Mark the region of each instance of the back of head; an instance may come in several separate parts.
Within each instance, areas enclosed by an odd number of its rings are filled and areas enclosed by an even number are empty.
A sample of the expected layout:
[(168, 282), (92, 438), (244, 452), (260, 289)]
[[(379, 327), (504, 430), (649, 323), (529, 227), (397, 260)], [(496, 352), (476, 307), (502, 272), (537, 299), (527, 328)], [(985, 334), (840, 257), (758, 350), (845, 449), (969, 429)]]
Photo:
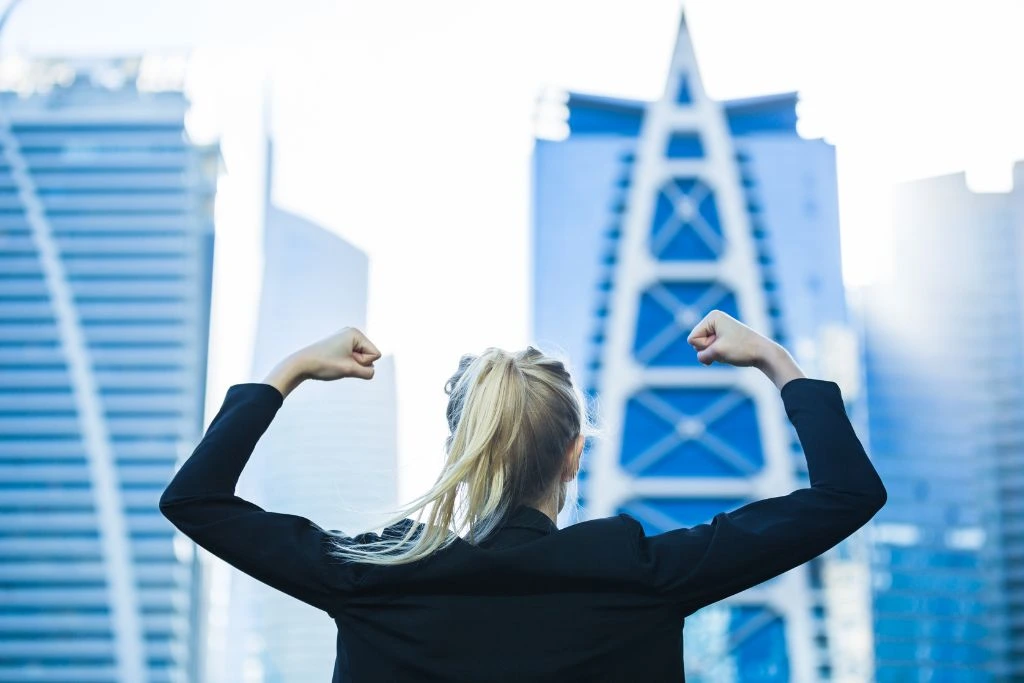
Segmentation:
[(426, 525), (420, 529), (411, 525), (404, 537), (360, 545), (338, 545), (337, 554), (344, 558), (377, 564), (398, 564), (418, 560), (448, 545), (458, 536), (476, 545), (489, 537), (518, 505), (534, 505), (557, 493), (559, 509), (565, 502), (567, 481), (576, 475), (571, 458), (567, 457), (579, 437), (594, 433), (584, 397), (574, 384), (564, 362), (531, 346), (514, 354), (492, 346), (479, 355), (464, 355), (444, 389), (448, 396), (447, 417), (450, 434), (446, 441), (446, 459), (442, 472), (431, 489), (400, 512), (392, 522), (414, 515), (420, 521), (424, 513), (428, 514)]

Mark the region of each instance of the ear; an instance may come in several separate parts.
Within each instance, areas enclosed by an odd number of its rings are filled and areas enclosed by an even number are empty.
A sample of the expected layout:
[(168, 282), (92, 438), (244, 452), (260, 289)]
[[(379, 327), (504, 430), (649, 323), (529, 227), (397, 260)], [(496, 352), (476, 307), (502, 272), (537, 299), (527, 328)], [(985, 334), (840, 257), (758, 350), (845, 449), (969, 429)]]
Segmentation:
[(564, 482), (568, 482), (574, 479), (578, 474), (581, 462), (581, 457), (585, 442), (585, 438), (581, 433), (570, 445), (568, 450), (563, 468), (561, 480)]

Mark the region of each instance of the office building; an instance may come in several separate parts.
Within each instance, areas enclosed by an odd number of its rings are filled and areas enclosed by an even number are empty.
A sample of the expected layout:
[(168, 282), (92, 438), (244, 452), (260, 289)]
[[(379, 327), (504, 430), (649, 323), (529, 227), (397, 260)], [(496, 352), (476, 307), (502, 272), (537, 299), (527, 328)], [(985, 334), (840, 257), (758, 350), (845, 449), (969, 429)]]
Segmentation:
[(878, 683), (894, 681), (1024, 681), (1024, 444), (1024, 246), (1024, 164), (1016, 164), (1013, 192), (987, 194), (968, 191), (963, 173), (902, 183), (893, 190), (892, 275), (866, 289), (860, 304), (863, 329), (871, 448), (891, 496), (877, 518), (874, 543), (874, 618)]
[(158, 510), (157, 501), (182, 455), (198, 440), (203, 418), (213, 237), (212, 207), (219, 164), (218, 147), (191, 144), (183, 122), (189, 105), (180, 88), (150, 79), (157, 65), (144, 59), (78, 61), (48, 60), (16, 64), (6, 70), (0, 98), (0, 575), (0, 681), (180, 682), (197, 680), (202, 634), (194, 628), (201, 605), (196, 556)]
[[(796, 95), (782, 94), (728, 102), (711, 101), (704, 92), (686, 26), (682, 20), (664, 94), (652, 103), (579, 93), (545, 93), (539, 106), (539, 134), (534, 161), (533, 339), (544, 347), (565, 352), (600, 412), (606, 436), (589, 447), (580, 489), (588, 517), (629, 512), (652, 533), (709, 521), (715, 513), (807, 485), (805, 462), (774, 386), (754, 369), (700, 365), (686, 335), (712, 309), (721, 309), (788, 347), (808, 374), (838, 381), (854, 415), (861, 400), (857, 334), (848, 322), (840, 262), (834, 150), (827, 144), (797, 135)], [(870, 680), (872, 662), (866, 553), (856, 537), (817, 560), (695, 614), (687, 620), (684, 648), (688, 680), (707, 682), (789, 680)]]
[[(331, 382), (306, 382), (289, 396), (258, 445), (239, 483), (240, 494), (269, 510), (305, 516), (323, 527), (356, 534), (378, 525), (397, 504), (397, 426), (394, 358), (388, 355), (375, 362), (375, 377), (369, 381), (354, 379)], [(285, 356), (348, 325), (366, 330), (369, 262), (366, 254), (326, 228), (271, 203), (268, 183), (264, 239), (264, 270), (253, 360), (252, 381), (259, 381)], [(335, 662), (337, 627), (327, 614), (232, 570), (229, 582), (227, 675), (248, 683), (300, 683), (329, 679)]]

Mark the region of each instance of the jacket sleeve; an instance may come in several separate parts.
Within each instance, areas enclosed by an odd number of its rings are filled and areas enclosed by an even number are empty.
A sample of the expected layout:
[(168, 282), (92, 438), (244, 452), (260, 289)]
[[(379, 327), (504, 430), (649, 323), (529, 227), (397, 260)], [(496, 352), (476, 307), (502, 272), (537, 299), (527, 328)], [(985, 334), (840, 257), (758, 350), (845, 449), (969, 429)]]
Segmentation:
[(219, 411), (189, 458), (182, 465), (161, 496), (159, 506), (161, 513), (194, 542), (238, 569), (260, 581), (332, 615), (339, 596), (349, 588), (352, 580), (346, 564), (328, 555), (330, 533), (302, 516), (271, 512), (234, 494), (237, 481), (257, 442), (269, 426), (284, 400), (279, 390), (266, 383), (245, 383), (231, 386)]
[(633, 521), (642, 571), (656, 590), (685, 605), (688, 613), (766, 581), (824, 553), (867, 523), (886, 502), (887, 493), (848, 418), (839, 387), (835, 382), (802, 377), (788, 381), (780, 391), (786, 413), (795, 428), (807, 461), (810, 485), (785, 495), (755, 501), (730, 512), (719, 513), (708, 523), (646, 537), (640, 525)]

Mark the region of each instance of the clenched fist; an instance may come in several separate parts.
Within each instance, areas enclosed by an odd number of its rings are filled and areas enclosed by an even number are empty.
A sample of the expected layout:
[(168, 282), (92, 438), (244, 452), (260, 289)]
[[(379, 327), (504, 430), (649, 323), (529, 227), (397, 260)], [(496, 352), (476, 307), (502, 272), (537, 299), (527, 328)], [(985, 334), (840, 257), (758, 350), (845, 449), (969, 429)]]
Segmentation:
[(345, 327), (339, 331), (299, 351), (307, 378), (328, 381), (351, 377), (371, 380), (375, 373), (373, 363), (381, 357), (380, 351), (366, 337), (361, 331), (352, 327)]
[(285, 397), (303, 381), (309, 379), (328, 381), (351, 377), (369, 380), (374, 376), (374, 362), (382, 357), (380, 351), (356, 328), (346, 327), (333, 334), (297, 351), (278, 363), (264, 381), (278, 389)]
[(763, 360), (767, 351), (776, 343), (724, 312), (716, 309), (709, 312), (695, 327), (687, 337), (687, 342), (697, 350), (697, 358), (703, 365), (710, 365), (715, 361), (741, 367), (757, 365)]

